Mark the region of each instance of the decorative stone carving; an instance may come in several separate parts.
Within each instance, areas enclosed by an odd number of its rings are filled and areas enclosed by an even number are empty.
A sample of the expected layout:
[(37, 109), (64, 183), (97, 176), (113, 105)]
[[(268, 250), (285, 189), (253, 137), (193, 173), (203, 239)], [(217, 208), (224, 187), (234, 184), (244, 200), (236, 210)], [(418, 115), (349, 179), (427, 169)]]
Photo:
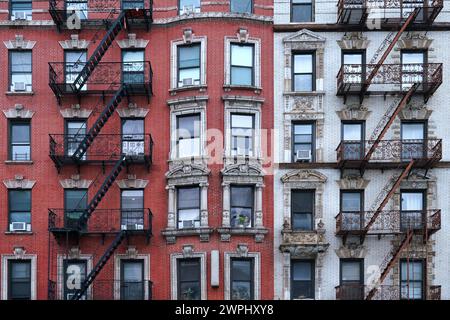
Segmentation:
[(366, 188), (370, 181), (362, 178), (361, 179), (360, 175), (347, 175), (341, 179), (336, 181), (338, 184), (340, 189), (345, 190), (362, 190)]
[(31, 119), (35, 113), (35, 111), (25, 109), (23, 105), (21, 104), (15, 104), (15, 106), (14, 107), (7, 110), (3, 110), (3, 112), (6, 118), (10, 119), (12, 118)]
[(352, 32), (348, 33), (345, 33), (341, 40), (337, 40), (337, 42), (341, 49), (346, 50), (351, 50), (355, 49), (359, 50), (366, 49), (368, 46), (370, 42), (367, 38), (363, 36), (362, 32)]
[(320, 42), (324, 43), (327, 39), (323, 37), (318, 34), (306, 29), (303, 29), (283, 39), (284, 44), (285, 43), (294, 42)]
[(193, 30), (191, 28), (187, 28), (183, 30), (183, 42), (186, 44), (190, 44), (192, 42), (193, 36)]
[(193, 251), (193, 245), (184, 245), (182, 249), (182, 253), (184, 258), (188, 258), (192, 257)]
[(433, 111), (426, 108), (426, 106), (422, 105), (421, 106), (409, 105), (409, 106), (402, 109), (399, 113), (398, 117), (402, 120), (428, 120), (430, 117)]
[(236, 251), (240, 258), (241, 257), (247, 257), (248, 255), (249, 250), (248, 245), (244, 244), (238, 244), (237, 249)]
[(23, 259), (26, 253), (26, 251), (24, 247), (14, 247), (13, 253), (15, 257), (15, 259)]
[(128, 246), (125, 254), (127, 255), (129, 259), (137, 259), (138, 255), (138, 251), (136, 247), (134, 246)]
[(72, 34), (70, 40), (59, 41), (59, 43), (64, 50), (83, 49), (87, 49), (90, 43), (90, 41), (82, 39), (82, 40), (79, 39), (79, 35), (77, 34)]
[(249, 35), (248, 29), (242, 27), (238, 29), (237, 37), (238, 37), (239, 42), (244, 43), (246, 43), (248, 41)]
[(117, 180), (116, 182), (119, 188), (122, 189), (143, 189), (147, 186), (149, 181), (148, 180), (138, 179), (134, 176), (130, 177), (126, 178), (128, 179)]
[(3, 180), (3, 182), (7, 189), (32, 189), (36, 182), (37, 181), (32, 180), (24, 179), (24, 177), (20, 175), (16, 175), (14, 179), (11, 179)]
[(339, 111), (335, 111), (341, 120), (367, 120), (370, 114), (371, 114), (371, 110), (370, 112), (367, 107), (363, 106), (355, 105), (351, 105)]
[(170, 171), (166, 173), (166, 177), (168, 181), (168, 185), (184, 185), (196, 183), (207, 183), (208, 177), (210, 173), (210, 169), (208, 169), (206, 165), (202, 165), (194, 163), (185, 162), (181, 162), (181, 163), (173, 167)]
[(145, 118), (150, 110), (143, 108), (138, 108), (137, 104), (131, 103), (130, 103), (127, 108), (121, 108), (116, 110), (120, 117), (123, 118)]
[(128, 33), (128, 39), (117, 40), (116, 42), (121, 49), (137, 48), (144, 49), (148, 45), (149, 41), (150, 40), (138, 39), (136, 38), (136, 34), (132, 33)]
[(73, 247), (69, 249), (68, 256), (69, 259), (80, 259), (81, 255), (81, 251), (79, 247)]
[(290, 172), (281, 177), (281, 181), (284, 183), (291, 182), (298, 182), (302, 181), (317, 182), (325, 183), (327, 181), (327, 177), (323, 174), (315, 170), (297, 170)]
[(66, 179), (60, 180), (60, 185), (65, 189), (88, 189), (91, 184), (92, 184), (93, 180), (80, 179), (80, 175), (72, 175), (70, 179)]
[(36, 41), (24, 40), (24, 39), (23, 35), (16, 35), (14, 40), (3, 41), (3, 42), (7, 49), (20, 49), (29, 50), (33, 49), (36, 43)]
[(365, 257), (367, 253), (367, 248), (364, 246), (359, 244), (353, 243), (349, 243), (345, 246), (341, 246), (337, 249), (335, 249), (335, 252), (338, 257), (342, 259), (343, 258), (350, 259), (348, 258), (357, 259), (361, 259)]
[(396, 51), (398, 51), (404, 49), (429, 49), (433, 41), (433, 39), (429, 38), (425, 32), (425, 34), (414, 32), (408, 32), (397, 42), (397, 46)]
[(72, 108), (61, 109), (60, 112), (63, 118), (67, 119), (72, 118), (87, 119), (92, 114), (92, 110), (84, 109), (81, 108), (80, 105), (76, 104), (71, 107)]

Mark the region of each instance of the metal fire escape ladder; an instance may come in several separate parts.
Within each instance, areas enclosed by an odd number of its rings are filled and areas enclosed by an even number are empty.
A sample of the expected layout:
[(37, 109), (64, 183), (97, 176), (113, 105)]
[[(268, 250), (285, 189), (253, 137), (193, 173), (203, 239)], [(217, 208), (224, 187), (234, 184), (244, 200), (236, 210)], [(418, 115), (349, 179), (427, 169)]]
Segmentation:
[(122, 10), (117, 19), (113, 22), (105, 35), (99, 44), (74, 81), (72, 85), (73, 85), (74, 92), (80, 92), (84, 85), (95, 68), (99, 63), (106, 52), (113, 42), (116, 37), (125, 26), (126, 16), (126, 10)]
[(389, 273), (400, 257), (401, 252), (411, 243), (413, 236), (413, 231), (409, 230), (405, 235), (405, 236), (397, 249), (391, 251), (389, 255), (387, 255), (381, 266), (382, 271), (379, 279), (372, 289), (370, 290), (365, 299), (370, 301), (374, 297), (379, 288), (379, 285), (381, 285)]
[(390, 44), (367, 78), (361, 89), (360, 97), (360, 101), (362, 101), (364, 96), (368, 89), (372, 81), (385, 61), (397, 42), (400, 38), (403, 33), (408, 27), (415, 19), (420, 12), (420, 8), (415, 8), (411, 13), (393, 39), (390, 41), (391, 34), (388, 34), (388, 36), (382, 44), (380, 48), (383, 48), (383, 44), (388, 43)]
[(126, 235), (126, 231), (122, 231), (118, 233), (114, 240), (108, 248), (92, 270), (87, 276), (79, 288), (72, 297), (71, 300), (80, 300), (83, 296), (89, 287), (93, 282), (97, 276), (101, 271), (115, 251), (120, 245), (124, 239)]

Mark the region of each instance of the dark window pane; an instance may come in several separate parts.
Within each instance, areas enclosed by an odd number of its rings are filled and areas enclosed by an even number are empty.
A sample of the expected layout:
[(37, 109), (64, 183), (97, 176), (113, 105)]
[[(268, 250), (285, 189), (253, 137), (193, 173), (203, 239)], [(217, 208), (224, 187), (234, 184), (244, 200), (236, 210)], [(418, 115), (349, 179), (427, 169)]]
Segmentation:
[(312, 215), (311, 213), (293, 213), (292, 218), (292, 228), (295, 230), (302, 231), (313, 230), (313, 226)]
[(252, 272), (252, 262), (249, 260), (239, 260), (235, 259), (233, 260), (232, 261), (232, 267), (231, 269), (233, 281), (234, 280), (250, 281), (251, 280)]
[(253, 8), (252, 7), (252, 0), (231, 0), (231, 12), (236, 13), (252, 13)]
[(295, 212), (307, 212), (311, 213), (313, 212), (314, 200), (314, 192), (308, 191), (293, 191), (292, 194), (292, 210)]
[(9, 266), (9, 279), (10, 283), (9, 294), (9, 299), (31, 299), (31, 261), (27, 260), (25, 261), (10, 261)]
[(353, 282), (360, 283), (361, 277), (361, 263), (358, 261), (342, 261), (341, 268), (342, 275), (341, 276), (343, 282)]
[(11, 190), (9, 192), (10, 206), (10, 210), (13, 211), (31, 211), (31, 191), (27, 191)]
[(12, 143), (30, 143), (30, 125), (27, 123), (16, 124), (12, 124), (11, 129), (11, 139)]
[(144, 7), (144, 0), (122, 0), (122, 8), (125, 9), (134, 9), (138, 8), (139, 9), (143, 9)]
[(178, 48), (179, 60), (179, 68), (185, 68), (200, 67), (200, 45), (193, 45), (189, 46), (181, 46)]
[(237, 206), (238, 207), (252, 207), (253, 205), (253, 187), (231, 187), (231, 206), (233, 207)]
[(314, 263), (311, 261), (291, 261), (291, 277), (292, 281), (291, 296), (292, 299), (297, 299), (314, 298), (314, 268), (313, 270)]
[(201, 298), (200, 283), (200, 259), (186, 259), (184, 260), (178, 260), (178, 300), (198, 300)]
[(180, 116), (177, 118), (178, 122), (178, 127), (177, 129), (179, 130), (178, 134), (180, 138), (190, 138), (199, 137), (200, 135), (200, 114), (193, 114), (195, 115), (185, 116)]
[(194, 187), (192, 188), (179, 188), (178, 191), (178, 209), (189, 208), (195, 208), (199, 207), (200, 199), (199, 187)]
[(342, 211), (345, 212), (359, 212), (361, 209), (361, 193), (353, 192), (343, 192), (342, 195)]
[(312, 4), (311, 0), (292, 0), (292, 22), (311, 22), (312, 20)]
[(24, 72), (31, 73), (32, 69), (32, 55), (31, 51), (12, 51), (11, 54), (11, 70), (13, 73), (18, 72)]

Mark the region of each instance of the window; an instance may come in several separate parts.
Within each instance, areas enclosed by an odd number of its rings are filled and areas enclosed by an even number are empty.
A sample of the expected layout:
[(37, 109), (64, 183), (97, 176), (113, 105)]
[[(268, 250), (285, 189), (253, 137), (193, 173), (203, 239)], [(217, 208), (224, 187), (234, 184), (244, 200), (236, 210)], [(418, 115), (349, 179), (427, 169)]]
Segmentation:
[(314, 144), (315, 136), (315, 123), (293, 123), (293, 161), (296, 162), (314, 162), (315, 150)]
[(201, 5), (200, 0), (179, 0), (179, 15), (194, 13), (197, 13), (201, 11)]
[(254, 86), (254, 44), (249, 44), (244, 45), (242, 44), (231, 44), (231, 85), (244, 86)]
[(31, 232), (31, 190), (8, 190), (9, 208), (9, 220), (10, 226), (9, 231), (26, 231)]
[(88, 199), (87, 189), (64, 189), (65, 222), (65, 228), (72, 229), (77, 229), (79, 226), (79, 220), (82, 215), (86, 209), (87, 205)]
[(143, 156), (145, 153), (145, 147), (144, 124), (144, 119), (122, 119), (122, 153), (128, 156)]
[(230, 11), (233, 13), (246, 13), (251, 14), (253, 11), (253, 5), (252, 0), (231, 0), (230, 3)]
[(426, 122), (401, 122), (401, 138), (402, 142), (401, 149), (402, 147), (401, 158), (404, 161), (408, 161), (412, 159), (421, 159), (427, 157), (426, 132)]
[(424, 206), (425, 198), (425, 191), (401, 191), (401, 211), (400, 215), (401, 219), (401, 223), (400, 227), (402, 231), (414, 229), (422, 229), (424, 216), (426, 213), (424, 212), (425, 204)]
[(144, 190), (121, 190), (121, 230), (144, 230)]
[(145, 295), (144, 268), (144, 260), (121, 260), (121, 272), (120, 295), (120, 300), (143, 300)]
[(9, 81), (10, 87), (10, 91), (15, 92), (26, 92), (24, 91), (32, 92), (32, 52), (29, 50), (15, 51), (17, 50), (10, 50), (9, 55), (10, 70)]
[(200, 156), (201, 152), (200, 141), (200, 130), (201, 118), (200, 114), (191, 114), (185, 115), (177, 116), (177, 151), (178, 157), (182, 158), (185, 157)]
[(341, 226), (342, 230), (361, 230), (365, 227), (364, 224), (365, 222), (363, 212), (363, 191), (353, 191), (341, 191), (341, 204), (342, 224)]
[(200, 187), (182, 187), (177, 189), (177, 195), (178, 227), (179, 229), (188, 228), (196, 228), (200, 227)]
[(8, 281), (9, 279), (8, 288), (8, 300), (31, 300), (31, 260), (10, 260), (8, 263)]
[(200, 259), (177, 259), (177, 270), (178, 286), (177, 290), (178, 294), (177, 300), (200, 300), (201, 298), (200, 268)]
[(30, 0), (11, 0), (10, 3), (10, 16), (11, 20), (32, 20), (32, 1)]
[(178, 87), (191, 86), (196, 85), (200, 85), (200, 59), (201, 44), (193, 44), (191, 45), (181, 45), (177, 47), (178, 53), (178, 60), (177, 64), (178, 66), (177, 75)]
[(231, 300), (254, 300), (254, 294), (253, 271), (254, 273), (253, 264), (253, 259), (231, 259)]
[(291, 5), (291, 22), (312, 22), (313, 20), (313, 9), (312, 0), (292, 0)]
[[(87, 54), (86, 50), (65, 50), (65, 71), (66, 89), (70, 92), (72, 89), (72, 85), (75, 81), (79, 75), (86, 63)], [(87, 88), (85, 83), (81, 90), (86, 90)]]
[(231, 186), (231, 227), (252, 227), (253, 223), (254, 205), (254, 188), (251, 186)]
[(65, 1), (66, 5), (66, 9), (69, 16), (73, 14), (74, 13), (77, 15), (80, 20), (84, 20), (88, 18), (88, 0), (68, 0), (70, 1)]
[(359, 160), (365, 157), (364, 135), (364, 122), (343, 122), (342, 125), (343, 159), (346, 160)]
[(345, 83), (352, 83), (361, 84), (365, 78), (365, 62), (365, 51), (357, 51), (353, 50), (351, 51), (343, 51), (342, 56), (342, 62), (344, 65), (344, 69)]
[(231, 114), (231, 156), (254, 156), (254, 116), (247, 114)]
[(364, 276), (363, 259), (340, 259), (340, 280), (341, 300), (362, 300), (364, 297)]
[[(71, 120), (66, 122), (66, 146), (65, 148), (67, 156), (72, 156), (75, 152), (80, 144), (87, 134), (86, 121), (80, 120)], [(82, 160), (86, 160), (87, 152), (83, 154)]]
[(315, 268), (313, 260), (291, 260), (291, 299), (314, 299), (314, 272)]
[(122, 75), (123, 83), (128, 84), (145, 84), (145, 68), (144, 57), (145, 53), (144, 50), (122, 50)]
[(30, 122), (26, 121), (10, 121), (10, 141), (9, 156), (9, 160), (16, 161), (31, 161), (31, 143)]
[[(87, 260), (65, 259), (63, 262), (64, 275), (63, 292), (63, 300), (70, 300), (74, 296), (78, 289), (80, 289), (82, 284), (86, 278), (87, 274)], [(86, 295), (84, 294), (81, 300), (86, 300)]]
[(292, 230), (297, 231), (309, 231), (314, 230), (314, 198), (315, 194), (314, 191), (293, 190), (291, 194), (291, 226)]
[(424, 265), (423, 260), (411, 260), (402, 259), (400, 263), (400, 269), (401, 277), (400, 281), (401, 293), (401, 299), (423, 299), (424, 297), (423, 291), (424, 287), (424, 281), (423, 277), (424, 273)]
[[(426, 51), (414, 51), (404, 50), (401, 52), (402, 70), (402, 90), (409, 90), (412, 85), (416, 83), (423, 84), (424, 80), (424, 67), (427, 60), (427, 55)], [(418, 88), (424, 88), (422, 86)]]
[(293, 55), (293, 91), (315, 91), (315, 53), (297, 53)]
[(144, 0), (122, 0), (122, 9), (144, 9)]

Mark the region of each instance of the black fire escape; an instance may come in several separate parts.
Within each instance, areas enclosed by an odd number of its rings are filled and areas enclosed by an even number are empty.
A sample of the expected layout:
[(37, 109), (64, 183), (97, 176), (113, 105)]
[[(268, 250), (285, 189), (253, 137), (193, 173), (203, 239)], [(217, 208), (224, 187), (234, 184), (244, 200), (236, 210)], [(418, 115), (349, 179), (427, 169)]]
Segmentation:
[[(50, 156), (59, 172), (65, 165), (76, 165), (79, 171), (83, 164), (100, 164), (102, 169), (90, 187), (98, 189), (82, 210), (49, 209), (49, 229), (58, 244), (65, 238), (67, 248), (70, 241), (79, 244), (83, 236), (100, 235), (103, 243), (107, 237), (113, 237), (112, 242), (77, 289), (71, 296), (72, 301), (82, 299), (100, 272), (123, 241), (133, 236), (144, 236), (148, 242), (152, 234), (152, 214), (150, 209), (101, 209), (97, 208), (117, 178), (124, 169), (129, 170), (130, 165), (145, 165), (148, 171), (152, 163), (153, 140), (150, 134), (123, 135), (119, 134), (101, 134), (101, 130), (113, 115), (124, 98), (131, 99), (135, 96), (145, 96), (148, 100), (152, 95), (152, 72), (150, 62), (146, 61), (129, 63), (117, 62), (101, 63), (102, 59), (121, 30), (144, 27), (148, 30), (152, 21), (152, 1), (142, 2), (142, 7), (136, 5), (136, 1), (129, 8), (124, 0), (120, 8), (113, 8), (108, 4), (106, 19), (83, 19), (81, 26), (101, 24), (107, 26), (107, 31), (92, 54), (86, 62), (76, 62), (76, 77), (67, 77), (67, 65), (63, 62), (49, 62), (49, 84), (60, 105), (64, 97), (81, 97), (99, 95), (103, 105), (95, 122), (86, 133), (66, 134), (50, 134)], [(68, 16), (79, 13), (64, 8), (65, 1), (50, 0), (50, 13), (59, 31), (67, 28)], [(49, 257), (49, 299), (55, 299), (56, 280), (50, 278), (50, 269), (54, 268)], [(147, 289), (151, 298), (151, 282)], [(89, 199), (89, 190), (84, 197)], [(107, 166), (113, 166), (108, 173)], [(98, 16), (98, 11), (94, 11), (94, 15)], [(69, 220), (68, 215), (73, 215)]]
[[(398, 285), (393, 291), (391, 287), (382, 285), (389, 273), (399, 260), (401, 253), (408, 249), (415, 235), (420, 235), (425, 246), (431, 235), (441, 228), (441, 211), (437, 209), (431, 210), (422, 210), (413, 221), (403, 219), (400, 211), (384, 210), (389, 201), (394, 195), (404, 179), (408, 178), (413, 169), (425, 170), (425, 174), (442, 159), (442, 141), (437, 139), (429, 139), (416, 143), (411, 149), (401, 140), (383, 140), (396, 117), (415, 95), (422, 95), (426, 103), (442, 82), (442, 64), (423, 64), (409, 69), (403, 65), (388, 64), (384, 63), (397, 42), (405, 31), (416, 28), (423, 29), (432, 24), (443, 7), (443, 0), (370, 1), (364, 0), (340, 0), (338, 4), (338, 24), (347, 25), (350, 29), (355, 26), (365, 27), (374, 9), (385, 15), (377, 15), (383, 27), (390, 29), (397, 27), (397, 31), (389, 33), (372, 60), (377, 63), (361, 65), (342, 65), (337, 78), (337, 95), (344, 97), (344, 101), (353, 96), (358, 98), (360, 103), (370, 94), (381, 95), (394, 95), (398, 97), (388, 109), (368, 141), (342, 141), (337, 149), (337, 162), (343, 176), (344, 170), (359, 170), (362, 177), (366, 169), (402, 169), (401, 175), (393, 176), (379, 194), (370, 211), (354, 212), (340, 212), (336, 217), (336, 234), (342, 237), (344, 245), (350, 236), (359, 237), (361, 244), (368, 235), (378, 236), (395, 235), (400, 237), (400, 241), (385, 258), (380, 267), (380, 276), (375, 286), (349, 286), (341, 285), (336, 288), (337, 299), (404, 299)], [(440, 299), (440, 286), (430, 286), (425, 290), (427, 299)], [(374, 4), (383, 6), (374, 8)]]

